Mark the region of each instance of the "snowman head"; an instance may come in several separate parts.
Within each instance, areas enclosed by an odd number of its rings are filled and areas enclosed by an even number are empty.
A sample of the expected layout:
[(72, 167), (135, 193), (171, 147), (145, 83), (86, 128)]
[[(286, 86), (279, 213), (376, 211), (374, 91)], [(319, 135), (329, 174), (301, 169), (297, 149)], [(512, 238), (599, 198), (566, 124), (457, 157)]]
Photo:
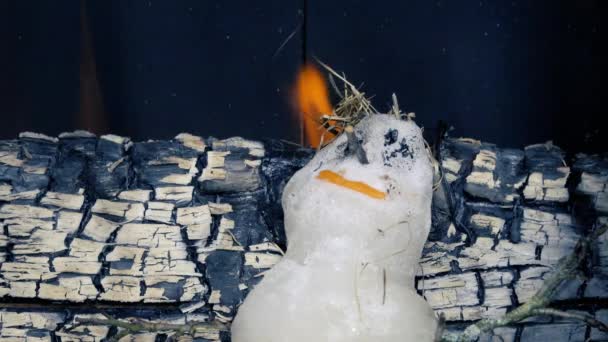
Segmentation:
[(290, 245), (301, 238), (323, 239), (340, 237), (358, 240), (362, 247), (381, 230), (407, 222), (401, 230), (406, 230), (403, 235), (393, 237), (411, 240), (414, 236), (420, 236), (422, 241), (413, 246), (415, 250), (421, 249), (430, 228), (430, 198), (432, 194), (432, 172), (431, 159), (424, 142), (420, 128), (412, 121), (399, 120), (393, 116), (378, 114), (368, 116), (354, 127), (354, 136), (365, 155), (363, 159), (348, 141), (346, 134), (340, 136), (316, 154), (308, 164), (294, 175), (287, 185), (282, 197), (288, 241)]

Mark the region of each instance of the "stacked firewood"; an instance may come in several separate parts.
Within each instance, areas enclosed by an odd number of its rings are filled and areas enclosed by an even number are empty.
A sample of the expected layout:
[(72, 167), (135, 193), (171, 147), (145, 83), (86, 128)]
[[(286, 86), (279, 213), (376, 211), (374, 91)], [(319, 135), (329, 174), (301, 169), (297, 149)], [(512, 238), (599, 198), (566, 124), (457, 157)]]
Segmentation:
[[(290, 175), (306, 163), (313, 152), (274, 140), (264, 143), (235, 138), (221, 140), (181, 134), (169, 141), (133, 142), (127, 138), (111, 135), (99, 137), (80, 131), (53, 137), (23, 132), (17, 140), (0, 141), (0, 288), (0, 340), (97, 340), (108, 338), (131, 340), (195, 339), (199, 341), (229, 341), (229, 327), (239, 305), (270, 268), (279, 261), (287, 245), (282, 224), (280, 194)], [(571, 253), (577, 241), (599, 223), (608, 221), (608, 157), (581, 155), (570, 157), (552, 144), (529, 146), (523, 150), (507, 149), (467, 139), (445, 139), (439, 150), (438, 176), (433, 205), (433, 229), (422, 258), (417, 287), (434, 309), (446, 318), (449, 330), (460, 330), (478, 319), (501, 316), (531, 298), (561, 257)], [(580, 276), (563, 285), (556, 302), (564, 310), (584, 311), (608, 321), (608, 236), (600, 237)], [(506, 341), (552, 338), (557, 341), (602, 340), (608, 336), (578, 321), (539, 317), (511, 327), (499, 328), (483, 339), (501, 338)]]

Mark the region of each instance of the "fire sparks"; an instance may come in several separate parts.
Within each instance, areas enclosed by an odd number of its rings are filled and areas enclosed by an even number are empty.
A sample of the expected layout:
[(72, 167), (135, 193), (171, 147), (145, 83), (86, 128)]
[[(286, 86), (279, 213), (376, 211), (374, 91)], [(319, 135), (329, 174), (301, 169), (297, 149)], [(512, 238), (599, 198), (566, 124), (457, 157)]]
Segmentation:
[(295, 106), (302, 121), (307, 144), (313, 147), (318, 147), (320, 143), (322, 134), (324, 131), (321, 127), (321, 115), (331, 115), (333, 111), (332, 106), (329, 99), (328, 88), (324, 78), (317, 68), (307, 62), (298, 73), (295, 86)]

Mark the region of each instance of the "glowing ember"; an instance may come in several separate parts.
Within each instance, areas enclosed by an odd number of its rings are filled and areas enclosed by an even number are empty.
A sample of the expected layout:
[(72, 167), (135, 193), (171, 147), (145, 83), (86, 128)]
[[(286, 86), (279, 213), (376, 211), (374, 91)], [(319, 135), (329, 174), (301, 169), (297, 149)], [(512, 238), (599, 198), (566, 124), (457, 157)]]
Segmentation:
[[(326, 114), (330, 115), (333, 111), (329, 98), (327, 85), (321, 73), (311, 64), (305, 64), (298, 73), (295, 86), (295, 104), (298, 112), (303, 123), (306, 139), (306, 143), (313, 147), (317, 147), (320, 142), (323, 130), (320, 126), (320, 119), (322, 115)], [(326, 142), (331, 139), (325, 139)]]

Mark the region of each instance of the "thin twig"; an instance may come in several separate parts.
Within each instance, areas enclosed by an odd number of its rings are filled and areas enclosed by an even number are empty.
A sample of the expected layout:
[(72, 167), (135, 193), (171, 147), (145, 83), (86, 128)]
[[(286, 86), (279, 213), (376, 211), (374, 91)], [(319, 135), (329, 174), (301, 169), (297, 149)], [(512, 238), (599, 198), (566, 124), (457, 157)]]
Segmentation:
[(187, 323), (183, 324), (161, 323), (138, 320), (130, 322), (128, 321), (116, 319), (104, 313), (105, 320), (91, 317), (81, 317), (75, 319), (75, 324), (86, 324), (112, 326), (124, 329), (124, 331), (113, 337), (108, 341), (116, 341), (128, 334), (132, 334), (144, 332), (154, 332), (171, 331), (178, 335), (188, 334), (193, 335), (199, 330), (215, 329), (221, 331), (228, 331), (228, 327), (225, 325), (217, 322), (205, 323)]
[[(596, 229), (588, 236), (580, 239), (571, 254), (562, 258), (557, 264), (552, 274), (544, 281), (542, 286), (534, 296), (525, 303), (506, 314), (502, 318), (494, 319), (483, 319), (467, 327), (461, 335), (457, 336), (452, 335), (443, 337), (445, 341), (459, 341), (463, 342), (476, 341), (482, 333), (491, 331), (495, 328), (505, 326), (519, 322), (529, 317), (537, 315), (540, 313), (546, 314), (555, 313), (558, 311), (547, 308), (561, 284), (565, 281), (573, 278), (578, 274), (581, 264), (585, 261), (594, 241), (608, 230), (608, 225), (603, 225)], [(578, 318), (578, 315), (569, 315), (570, 318)], [(603, 323), (601, 327), (606, 327)], [(584, 318), (583, 321), (588, 322)]]
[(273, 53), (272, 59), (275, 59), (278, 55), (283, 49), (287, 43), (291, 40), (300, 29), (302, 25), (301, 21), (296, 27), (287, 37), (277, 49), (274, 54)]
[[(355, 268), (354, 281), (354, 291), (355, 299), (358, 315), (359, 321), (363, 323), (363, 319), (361, 305), (359, 295), (358, 282), (359, 272), (357, 272), (357, 264), (355, 264), (356, 270)], [(363, 269), (362, 267), (361, 274), (365, 268), (368, 265), (364, 263)]]
[(402, 224), (406, 224), (410, 223), (406, 220), (402, 220), (398, 222), (387, 227), (382, 229), (378, 228), (376, 229), (382, 234), (383, 234), (390, 230), (399, 226)]
[(444, 313), (440, 313), (438, 318), (437, 325), (435, 333), (435, 337), (434, 342), (440, 342), (444, 333), (446, 325), (446, 321)]
[(125, 157), (122, 157), (117, 160), (111, 163), (107, 168), (108, 172), (113, 173), (118, 166), (125, 160)]
[(384, 267), (382, 270), (383, 289), (382, 296), (382, 305), (384, 305), (386, 301), (386, 289), (387, 277), (386, 270)]
[(342, 93), (338, 87), (335, 82), (335, 80), (332, 74), (329, 74), (328, 77), (329, 82), (332, 87), (337, 95), (342, 99), (344, 98), (343, 94)]
[(284, 139), (278, 139), (281, 141), (288, 144), (299, 147), (303, 147), (304, 146), (298, 143), (294, 142)]
[(555, 309), (551, 308), (546, 308), (542, 309), (537, 309), (532, 312), (536, 315), (544, 315), (565, 318), (573, 319), (585, 322), (588, 325), (599, 330), (604, 332), (608, 332), (608, 325), (598, 320), (593, 316), (589, 314), (582, 313), (568, 312)]
[(393, 103), (391, 109), (391, 113), (395, 115), (398, 119), (401, 119), (401, 113), (398, 102), (397, 97), (395, 93), (393, 93), (392, 96), (392, 101)]
[(238, 246), (243, 247), (243, 245), (239, 242), (235, 236), (230, 230), (226, 230), (226, 232), (230, 235), (233, 240)]
[(22, 150), (23, 154), (26, 159), (33, 159), (33, 157), (29, 151), (25, 146), (22, 146)]
[(323, 120), (334, 121), (338, 121), (349, 122), (350, 120), (350, 119), (339, 116), (324, 115), (321, 117)]

